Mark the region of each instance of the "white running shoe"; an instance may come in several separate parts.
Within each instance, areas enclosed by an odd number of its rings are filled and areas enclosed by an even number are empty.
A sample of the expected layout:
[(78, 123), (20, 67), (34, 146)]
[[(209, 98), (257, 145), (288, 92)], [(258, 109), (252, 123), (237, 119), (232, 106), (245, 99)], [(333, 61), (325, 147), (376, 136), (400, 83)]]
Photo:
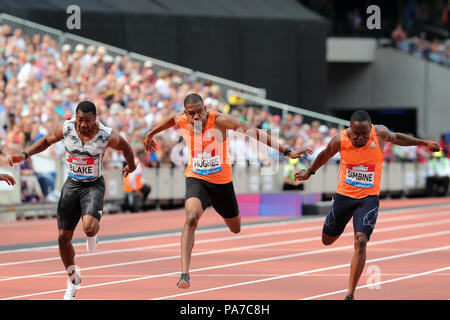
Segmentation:
[(98, 238), (96, 234), (94, 237), (86, 237), (86, 247), (88, 252), (94, 252), (96, 248), (98, 243)]
[(73, 284), (70, 278), (68, 279), (67, 284), (67, 288), (64, 295), (64, 300), (75, 300), (75, 296), (76, 292), (79, 288), (81, 284), (81, 278), (78, 277), (78, 284)]

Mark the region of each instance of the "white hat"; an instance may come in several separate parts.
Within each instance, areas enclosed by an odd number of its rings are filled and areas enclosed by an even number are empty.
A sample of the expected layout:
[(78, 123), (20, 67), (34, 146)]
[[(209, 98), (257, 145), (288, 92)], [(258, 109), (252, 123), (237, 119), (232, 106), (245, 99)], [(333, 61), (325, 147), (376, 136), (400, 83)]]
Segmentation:
[(144, 67), (147, 68), (152, 68), (153, 66), (153, 64), (151, 60), (147, 60), (146, 62), (145, 60)]
[(69, 44), (65, 44), (62, 46), (62, 50), (63, 52), (66, 51), (70, 51), (71, 49), (71, 45)]
[(110, 110), (111, 114), (114, 114), (112, 115), (119, 113), (122, 109), (123, 111), (123, 106), (119, 103), (116, 102), (111, 105)]
[(112, 63), (114, 61), (112, 56), (110, 55), (105, 55), (103, 58), (103, 62), (106, 63)]
[(101, 46), (99, 46), (97, 50), (97, 53), (100, 53), (105, 54), (106, 52), (106, 51), (105, 47)]
[(89, 45), (87, 48), (87, 52), (91, 53), (94, 52), (95, 52), (95, 46), (93, 45)]
[(77, 44), (75, 48), (75, 52), (85, 51), (83, 50), (85, 50), (85, 46), (82, 44)]
[(323, 124), (319, 126), (318, 131), (321, 133), (327, 133), (329, 132), (329, 128), (325, 125)]
[(63, 95), (65, 96), (69, 96), (73, 94), (73, 92), (71, 88), (65, 88), (62, 92)]

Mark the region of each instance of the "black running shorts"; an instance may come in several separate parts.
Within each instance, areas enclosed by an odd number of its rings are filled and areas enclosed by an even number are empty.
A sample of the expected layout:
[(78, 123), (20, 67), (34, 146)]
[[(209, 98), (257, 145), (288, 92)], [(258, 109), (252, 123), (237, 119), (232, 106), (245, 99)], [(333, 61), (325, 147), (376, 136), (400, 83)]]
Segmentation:
[(347, 224), (353, 216), (353, 221), (354, 233), (360, 232), (366, 234), (369, 240), (374, 228), (377, 220), (379, 204), (379, 200), (378, 196), (369, 196), (360, 199), (356, 199), (336, 193), (333, 199), (332, 205), (324, 223), (323, 230), (324, 233), (331, 236), (338, 236), (342, 234)]
[(185, 201), (192, 197), (198, 198), (201, 202), (203, 210), (204, 210), (211, 204), (214, 209), (224, 218), (233, 218), (239, 215), (239, 210), (232, 182), (225, 184), (216, 184), (192, 177), (186, 177), (186, 186)]
[(92, 216), (99, 220), (101, 219), (105, 190), (105, 184), (103, 176), (94, 181), (88, 182), (78, 182), (68, 177), (62, 189), (57, 210), (57, 221), (59, 230), (75, 230), (77, 224), (81, 216), (87, 215)]

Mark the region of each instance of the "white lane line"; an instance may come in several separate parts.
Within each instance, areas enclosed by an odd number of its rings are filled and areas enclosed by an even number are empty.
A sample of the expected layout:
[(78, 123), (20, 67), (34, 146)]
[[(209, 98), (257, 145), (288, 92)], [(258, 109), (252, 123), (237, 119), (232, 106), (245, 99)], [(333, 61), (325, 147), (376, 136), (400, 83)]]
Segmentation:
[[(293, 277), (299, 276), (307, 274), (336, 269), (342, 268), (350, 266), (350, 262), (346, 264), (336, 265), (334, 266), (316, 269), (301, 272), (262, 279), (244, 282), (237, 283), (229, 285), (211, 288), (189, 292), (173, 295), (161, 297), (154, 298), (150, 300), (160, 300), (201, 293), (229, 288), (264, 282), (283, 279)], [(450, 246), (446, 246), (442, 247), (434, 248), (429, 249), (421, 250), (415, 252), (384, 257), (375, 259), (367, 260), (366, 263), (376, 262), (374, 261), (390, 260), (410, 256), (422, 254), (450, 249)]]
[[(230, 248), (208, 251), (193, 253), (192, 256), (197, 256), (213, 254), (236, 251), (271, 247), (275, 246), (314, 241), (320, 241), (322, 236), (317, 236), (315, 237), (304, 238), (277, 242), (274, 242), (252, 245)], [(178, 255), (171, 256), (148, 259), (131, 261), (113, 264), (83, 268), (81, 271), (85, 271), (130, 265), (160, 261), (176, 259), (180, 258), (179, 254)], [(445, 220), (436, 221), (398, 226), (388, 227), (377, 230), (378, 233), (421, 227), (426, 227), (436, 225), (441, 225), (446, 223), (450, 223), (450, 219)], [(65, 274), (65, 271), (56, 271), (52, 272), (36, 274), (0, 279), (0, 282), (5, 281), (17, 280), (44, 276), (56, 274)], [(341, 237), (353, 236), (353, 232), (348, 232), (341, 235)], [(204, 240), (206, 242), (212, 241), (216, 243), (216, 239), (212, 239)], [(443, 231), (443, 234), (447, 234), (448, 231)], [(175, 245), (179, 246), (179, 241)], [(440, 234), (439, 232), (432, 234)], [(163, 247), (167, 245), (159, 245)]]
[[(253, 238), (263, 236), (271, 236), (281, 234), (285, 234), (318, 230), (322, 230), (322, 225), (316, 226), (283, 230), (275, 231), (271, 231), (249, 234), (234, 235), (225, 237), (201, 240), (197, 240), (196, 244), (219, 242), (231, 240), (237, 240)], [(138, 247), (111, 250), (99, 251), (91, 253), (78, 254), (75, 258), (88, 257), (110, 254), (141, 251), (155, 249), (173, 247), (179, 247), (180, 243), (178, 242), (166, 244)], [(55, 257), (36, 259), (17, 261), (5, 263), (0, 263), (0, 267), (5, 266), (33, 263), (52, 261), (60, 261), (60, 256)], [(409, 221), (426, 217), (427, 218), (449, 215), (450, 211), (445, 211), (443, 212), (419, 214), (408, 218)], [(404, 217), (392, 217), (381, 219), (377, 224), (382, 224), (384, 223), (404, 220)], [(438, 225), (443, 221), (439, 221)], [(444, 222), (449, 220), (443, 220)]]
[[(219, 269), (232, 267), (240, 265), (245, 265), (262, 262), (293, 258), (303, 256), (344, 250), (353, 248), (353, 245), (322, 249), (313, 251), (292, 254), (279, 256), (275, 256), (250, 260), (227, 264), (213, 266), (193, 269), (189, 272), (194, 272)], [(433, 237), (450, 234), (450, 230), (430, 233), (391, 239), (376, 241), (369, 244), (370, 246), (389, 243)], [(108, 282), (84, 286), (81, 289), (97, 287), (118, 284), (131, 282), (180, 274), (179, 271), (162, 274), (159, 274), (142, 277), (131, 279)], [(65, 289), (61, 289), (59, 290), (47, 291), (12, 297), (2, 298), (6, 300), (15, 299), (34, 296), (65, 291)], [(441, 248), (450, 248), (450, 246), (423, 250), (392, 256), (389, 257), (397, 257), (408, 256), (418, 254), (417, 252), (425, 253), (444, 249)], [(330, 269), (328, 268), (317, 269), (314, 272), (329, 270), (336, 268), (334, 267)], [(284, 275), (286, 276), (281, 276), (281, 278), (293, 276), (291, 275)], [(348, 264), (338, 266), (350, 266)], [(303, 274), (301, 273), (296, 273), (294, 275)], [(187, 294), (192, 294), (196, 292), (192, 292)], [(380, 259), (373, 259), (373, 261), (378, 260)], [(307, 272), (304, 274), (311, 273), (312, 272)], [(277, 277), (272, 280), (275, 280), (279, 277)]]
[[(284, 221), (270, 222), (265, 221), (260, 223), (248, 225), (244, 225), (243, 228), (248, 229), (261, 228), (280, 225), (300, 224), (324, 220), (324, 215), (319, 217), (315, 217), (290, 220), (286, 217), (288, 220)], [(447, 204), (440, 204), (433, 207), (426, 207), (394, 209), (381, 210), (378, 216), (402, 214), (406, 211), (409, 216), (412, 212), (412, 217), (416, 216), (413, 212), (418, 211), (443, 209), (450, 206)], [(145, 236), (132, 236), (124, 238), (111, 240), (103, 240), (102, 243), (116, 243), (157, 238), (160, 238), (174, 236), (179, 236), (181, 233), (181, 228), (179, 232), (169, 232), (161, 234)], [(0, 254), (15, 252), (19, 252), (36, 251), (46, 249), (53, 249), (59, 247), (56, 245), (48, 245), (44, 246), (29, 248), (5, 250), (0, 251)], [(218, 231), (228, 230), (227, 226), (220, 227), (204, 230), (197, 230), (195, 234), (212, 233)], [(75, 247), (85, 246), (85, 243), (77, 243), (72, 245)]]
[[(143, 236), (132, 236), (124, 238), (111, 240), (101, 240), (101, 235), (99, 235), (100, 241), (103, 243), (117, 243), (133, 241), (168, 237), (177, 236), (181, 236), (181, 227), (179, 231), (167, 232), (163, 232), (159, 234)], [(309, 219), (279, 221), (275, 222), (263, 222), (255, 224), (247, 225), (243, 225), (242, 228), (249, 229), (262, 228), (266, 227), (287, 225), (307, 223), (312, 222), (323, 219), (323, 217), (319, 218), (318, 217)], [(15, 249), (0, 251), (0, 254), (7, 253), (19, 252), (36, 251), (46, 249), (57, 249), (59, 245), (50, 245), (46, 246), (43, 246), (31, 248)], [(228, 227), (224, 226), (218, 227), (212, 227), (214, 228), (203, 230), (197, 230), (195, 234), (204, 234), (213, 233), (219, 231), (227, 231)], [(85, 246), (85, 243), (76, 243), (72, 245), (75, 247), (81, 246)]]
[[(282, 273), (277, 273), (265, 274), (261, 273), (255, 274), (235, 274), (231, 273), (227, 274), (222, 274), (216, 273), (214, 274), (196, 274), (195, 276), (196, 278), (203, 277), (209, 278), (236, 277), (269, 277), (278, 276)], [(107, 275), (83, 275), (83, 279), (86, 278), (117, 278), (124, 277), (122, 278), (133, 277), (144, 277), (149, 275), (147, 274), (136, 274), (132, 275), (120, 274), (111, 274)], [(348, 272), (346, 271), (341, 273), (322, 273), (301, 275), (300, 277), (314, 277), (318, 278), (323, 277), (348, 277)], [(413, 273), (380, 273), (380, 277), (387, 276), (407, 276), (415, 274)], [(49, 276), (43, 276), (43, 278), (67, 279), (67, 275), (51, 275)], [(450, 273), (441, 273), (437, 274), (429, 274), (437, 277), (449, 277)], [(372, 275), (372, 273), (363, 273), (362, 276), (368, 276)], [(179, 274), (177, 274), (172, 277), (178, 279)]]
[[(401, 277), (373, 283), (356, 287), (356, 289), (359, 289), (372, 287), (377, 286), (383, 284), (390, 283), (403, 280), (424, 276), (439, 272), (444, 271), (450, 270), (450, 266), (446, 267), (415, 274), (413, 274)], [(347, 292), (347, 289), (344, 289), (336, 291), (310, 297), (298, 299), (301, 300), (310, 300), (319, 298), (323, 297)]]
[[(197, 256), (214, 254), (228, 252), (260, 248), (264, 248), (283, 245), (313, 241), (321, 241), (321, 236), (318, 237), (302, 238), (300, 239), (283, 241), (279, 242), (274, 242), (252, 245), (230, 248), (201, 252), (193, 253), (192, 256)], [(170, 256), (148, 259), (131, 261), (113, 264), (83, 268), (81, 271), (85, 271), (130, 265), (153, 262), (176, 259), (180, 258), (179, 254), (174, 256)], [(450, 219), (446, 220), (436, 221), (398, 226), (383, 228), (378, 230), (377, 233), (407, 229), (419, 227), (425, 227), (435, 225), (441, 225), (446, 223), (450, 223)], [(5, 281), (17, 280), (44, 276), (56, 274), (65, 274), (65, 271), (56, 271), (54, 272), (42, 273), (23, 276), (0, 279), (0, 282)], [(429, 233), (432, 235), (446, 234), (450, 232), (447, 230), (441, 232)], [(341, 235), (341, 237), (353, 236), (353, 232), (348, 232)], [(408, 236), (412, 238), (415, 236)]]

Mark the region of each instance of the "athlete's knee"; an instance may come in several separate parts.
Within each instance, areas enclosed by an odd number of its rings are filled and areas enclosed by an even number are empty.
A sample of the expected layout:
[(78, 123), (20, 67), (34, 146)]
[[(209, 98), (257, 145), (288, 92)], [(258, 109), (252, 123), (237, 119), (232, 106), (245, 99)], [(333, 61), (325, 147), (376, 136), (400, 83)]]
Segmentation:
[(70, 244), (72, 239), (72, 235), (65, 233), (60, 233), (58, 237), (58, 244), (61, 245), (65, 245)]
[(195, 209), (191, 209), (186, 211), (186, 224), (191, 228), (196, 228), (200, 219), (201, 215), (201, 213), (199, 210)]
[(338, 237), (332, 237), (323, 233), (322, 234), (322, 243), (326, 246), (328, 246), (334, 243)]
[(359, 254), (361, 254), (365, 252), (367, 245), (368, 239), (366, 235), (364, 234), (357, 234), (356, 236), (355, 234), (354, 245), (355, 251)]
[(86, 236), (91, 237), (95, 236), (97, 234), (98, 230), (97, 226), (91, 225), (89, 226), (84, 227), (84, 231), (86, 235)]
[(238, 225), (234, 225), (229, 227), (230, 231), (235, 234), (237, 234), (241, 231), (241, 227), (239, 223)]
[(83, 229), (86, 235), (86, 236), (91, 237), (95, 236), (98, 232), (99, 228), (98, 224), (94, 223), (88, 223), (90, 224), (83, 225)]

